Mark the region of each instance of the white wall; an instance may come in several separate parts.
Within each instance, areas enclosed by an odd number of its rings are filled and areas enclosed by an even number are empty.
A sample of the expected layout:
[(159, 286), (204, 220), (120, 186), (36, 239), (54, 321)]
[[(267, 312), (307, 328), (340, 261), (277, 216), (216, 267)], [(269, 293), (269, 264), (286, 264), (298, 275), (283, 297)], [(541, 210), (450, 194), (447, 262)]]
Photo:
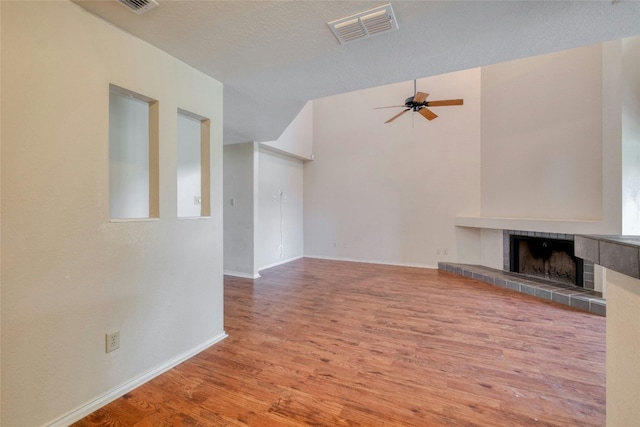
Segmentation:
[(640, 36), (621, 40), (621, 68), (622, 118), (621, 123), (622, 157), (622, 208), (623, 234), (640, 235)]
[(253, 278), (258, 277), (258, 270), (254, 254), (256, 235), (255, 223), (257, 206), (255, 202), (257, 195), (257, 178), (255, 172), (257, 168), (257, 142), (224, 145), (224, 266), (225, 274)]
[[(303, 160), (312, 159), (313, 137), (313, 103), (309, 101), (279, 138), (275, 141), (225, 145), (224, 149), (225, 225), (225, 274), (258, 279), (260, 270), (303, 257), (303, 183)], [(235, 206), (230, 205), (233, 198)]]
[[(0, 333), (2, 329), (2, 277), (2, 258), (1, 254), (2, 242), (2, 188), (2, 114), (2, 104), (1, 100), (2, 96), (2, 87), (0, 83)], [(0, 414), (2, 414), (2, 386), (1, 388), (2, 380), (2, 344), (1, 333), (0, 335)], [(1, 50), (0, 51), (0, 82), (2, 82), (2, 70), (3, 64)], [(2, 21), (2, 7), (0, 4), (0, 24)], [(0, 31), (0, 47), (2, 44), (1, 30)], [(0, 415), (0, 425), (3, 423)]]
[(302, 257), (303, 249), (303, 161), (262, 148), (259, 150), (258, 183), (258, 216), (257, 239), (257, 253), (259, 269), (263, 269)]
[(109, 101), (109, 192), (110, 218), (149, 218), (149, 103), (111, 91)]
[(313, 131), (314, 127), (313, 108), (313, 102), (309, 100), (295, 118), (276, 141), (266, 142), (261, 143), (263, 146), (267, 146), (273, 149), (300, 159), (309, 160), (313, 158)]
[(602, 47), (597, 45), (508, 62), (482, 68), (482, 216), (493, 217), (586, 220), (602, 220)]
[[(224, 337), (222, 269), (222, 85), (160, 51), (93, 16), (71, 2), (2, 2), (2, 99), (2, 208), (1, 301), (2, 347), (1, 422), (5, 427), (42, 425), (53, 421), (65, 426), (89, 410), (133, 386), (191, 354)], [(160, 219), (145, 221), (109, 222), (109, 83), (159, 99), (160, 171)], [(178, 106), (211, 119), (211, 175), (212, 218), (195, 221), (176, 220), (176, 113)], [(105, 354), (105, 333), (120, 330), (120, 350)]]
[(176, 148), (177, 158), (177, 213), (178, 217), (200, 217), (202, 199), (198, 205), (195, 201), (196, 198), (201, 199), (201, 183), (202, 174), (201, 167), (201, 121), (181, 114), (177, 114), (177, 144)]
[(418, 90), (430, 93), (428, 100), (464, 98), (464, 106), (432, 108), (441, 117), (429, 122), (417, 113), (408, 113), (388, 125), (383, 123), (400, 109), (373, 110), (373, 107), (402, 104), (413, 92), (412, 81), (314, 100), (314, 161), (304, 164), (304, 232), (305, 256), (321, 257), (434, 267), (439, 260), (457, 260), (455, 215), (479, 215), (480, 205), (480, 69), (475, 69), (417, 80)]
[(607, 353), (606, 358), (606, 425), (624, 427), (637, 425), (640, 418), (640, 407), (638, 403), (638, 395), (640, 388), (640, 281), (612, 270), (605, 269), (606, 273), (607, 305), (606, 338)]
[[(482, 264), (496, 268), (502, 268), (502, 228), (567, 233), (616, 234), (622, 232), (622, 163), (637, 165), (633, 141), (627, 149), (629, 155), (623, 155), (621, 142), (623, 117), (622, 98), (624, 93), (623, 66), (626, 60), (619, 40), (613, 42), (498, 64), (482, 68), (482, 214), (477, 218), (458, 218), (458, 225), (485, 227), (479, 234)], [(634, 207), (637, 200), (637, 192), (625, 191), (632, 201), (629, 205), (632, 219), (638, 215)], [(637, 167), (628, 169), (631, 177), (635, 176)], [(637, 182), (629, 179), (630, 188), (637, 188)], [(595, 285), (598, 291), (604, 284), (600, 281)], [(638, 80), (638, 72), (629, 75)]]
[[(432, 91), (443, 86), (436, 80), (424, 90), (432, 93), (429, 99), (449, 97), (463, 86), (464, 107), (437, 110), (441, 117), (430, 123), (419, 120), (412, 129), (409, 122), (404, 129), (397, 124), (409, 118), (408, 114), (385, 127), (380, 125), (394, 110), (370, 110), (373, 105), (400, 104), (413, 88), (405, 88), (394, 96), (385, 93), (396, 85), (314, 100), (314, 152), (316, 160), (305, 165), (305, 254), (309, 256), (434, 266), (439, 259), (502, 267), (502, 228), (569, 233), (621, 233), (623, 196), (628, 203), (627, 223), (637, 226), (638, 205), (637, 177), (640, 163), (637, 148), (638, 123), (637, 104), (637, 45), (627, 39), (623, 53), (622, 40), (484, 67), (470, 80), (462, 73), (429, 78), (455, 81), (443, 95)], [(452, 139), (460, 141), (462, 131), (471, 146), (438, 143)], [(628, 166), (625, 190), (621, 180), (622, 156)], [(458, 125), (452, 130), (441, 126), (448, 117), (454, 117)], [(477, 83), (478, 87), (471, 91), (456, 80), (456, 74), (469, 85)], [(621, 139), (626, 135), (629, 142), (623, 157)], [(413, 142), (426, 137), (429, 143), (418, 146)], [(449, 248), (448, 255), (434, 253)], [(374, 113), (381, 118), (376, 122), (370, 118)], [(459, 116), (473, 112), (476, 117)]]
[[(638, 234), (638, 207), (640, 203), (637, 179), (640, 166), (638, 146), (638, 90), (640, 83), (638, 44), (639, 37), (567, 51), (483, 68), (483, 194), (483, 215), (496, 215), (493, 219), (481, 218), (476, 223), (490, 223), (490, 227), (570, 233), (603, 234)], [(537, 71), (542, 64), (555, 71), (553, 76), (546, 75), (543, 92), (550, 88), (559, 93), (573, 87), (574, 94), (563, 101), (566, 114), (562, 113), (557, 117), (566, 117), (567, 124), (542, 121), (538, 116), (532, 119), (543, 128), (539, 132), (547, 137), (549, 133), (563, 134), (577, 122), (590, 127), (599, 150), (582, 150), (583, 131), (577, 128), (568, 134), (567, 141), (571, 141), (578, 154), (574, 159), (569, 152), (549, 164), (523, 147), (517, 154), (507, 140), (503, 139), (502, 145), (495, 143), (501, 139), (485, 140), (486, 136), (501, 129), (502, 115), (508, 115), (510, 110), (500, 103), (501, 96), (495, 96), (500, 83), (498, 77), (507, 82), (506, 88), (510, 88), (511, 80), (519, 81), (519, 90), (514, 92), (520, 99), (538, 96), (540, 75)], [(515, 164), (524, 171), (523, 177), (529, 177), (530, 188), (537, 188), (533, 178), (537, 170), (549, 170), (556, 176), (567, 175), (567, 179), (557, 187), (549, 184), (546, 190), (537, 190), (532, 196), (538, 207), (523, 209), (528, 204), (516, 193), (512, 200), (517, 201), (515, 209), (508, 208), (513, 182), (500, 182), (499, 177), (511, 175), (514, 171), (501, 163), (508, 160), (507, 153), (518, 159), (528, 159)], [(483, 233), (481, 240), (484, 258), (489, 247), (502, 247), (502, 236)], [(528, 129), (534, 125), (520, 117), (520, 129), (508, 119), (510, 128), (515, 140), (528, 133)], [(580, 94), (594, 91), (594, 86), (602, 100), (598, 109), (585, 108), (583, 104), (591, 101)], [(499, 268), (497, 257), (492, 261), (483, 260), (483, 264)], [(555, 165), (571, 165), (569, 176)], [(584, 182), (592, 182), (595, 176), (601, 182), (590, 189)], [(604, 291), (604, 282), (601, 278), (596, 281), (596, 290)], [(552, 195), (565, 193), (565, 201), (561, 203)], [(491, 80), (485, 82), (486, 68), (491, 70)], [(574, 118), (574, 110), (583, 113), (583, 118)], [(587, 169), (581, 170), (583, 160), (585, 165), (592, 164)], [(580, 197), (591, 200), (588, 207)], [(533, 139), (528, 150), (537, 147)], [(519, 215), (525, 218), (499, 218)], [(519, 186), (528, 185), (520, 177), (520, 181)], [(490, 83), (492, 87), (486, 92), (484, 87)], [(555, 217), (565, 218), (561, 220), (546, 219)], [(527, 111), (520, 111), (522, 116), (527, 116)], [(598, 62), (600, 67), (588, 65)], [(583, 211), (575, 211), (582, 204)], [(580, 76), (579, 69), (588, 77)], [(549, 214), (540, 210), (547, 207)], [(593, 176), (584, 177), (585, 171)]]

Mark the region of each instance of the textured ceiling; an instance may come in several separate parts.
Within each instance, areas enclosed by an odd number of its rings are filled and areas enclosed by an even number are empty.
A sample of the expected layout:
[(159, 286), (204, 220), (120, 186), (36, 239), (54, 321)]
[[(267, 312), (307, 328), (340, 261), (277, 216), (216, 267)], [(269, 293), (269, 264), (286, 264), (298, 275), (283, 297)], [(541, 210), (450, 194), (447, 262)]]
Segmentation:
[[(308, 100), (341, 93), (496, 63), (640, 34), (640, 1), (327, 1), (196, 1), (158, 0), (159, 6), (139, 16), (113, 1), (73, 0), (79, 5), (224, 83), (224, 144), (252, 141), (276, 140)], [(325, 23), (387, 3), (392, 4), (400, 29), (340, 46)]]

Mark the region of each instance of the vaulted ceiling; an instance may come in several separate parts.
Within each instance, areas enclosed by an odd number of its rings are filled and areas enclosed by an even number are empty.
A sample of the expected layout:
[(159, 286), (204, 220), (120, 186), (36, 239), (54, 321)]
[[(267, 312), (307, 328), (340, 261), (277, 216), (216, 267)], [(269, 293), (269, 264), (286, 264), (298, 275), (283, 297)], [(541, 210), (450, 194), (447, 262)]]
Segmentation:
[[(157, 0), (160, 5), (138, 16), (113, 0), (73, 0), (84, 8), (220, 81), (224, 84), (224, 144), (253, 141), (269, 141), (277, 139), (307, 101), (331, 95), (485, 65), (632, 36), (640, 34), (640, 1), (319, 1), (247, 1)], [(340, 45), (326, 23), (391, 2), (399, 25), (399, 30)]]

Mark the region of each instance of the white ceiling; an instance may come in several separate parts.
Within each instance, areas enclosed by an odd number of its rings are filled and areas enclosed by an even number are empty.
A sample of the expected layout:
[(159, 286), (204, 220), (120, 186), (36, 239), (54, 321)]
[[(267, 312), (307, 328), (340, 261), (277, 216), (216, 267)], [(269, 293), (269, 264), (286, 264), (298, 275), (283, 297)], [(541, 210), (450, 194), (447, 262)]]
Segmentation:
[[(88, 10), (224, 83), (224, 144), (253, 141), (265, 142), (277, 139), (307, 101), (331, 95), (459, 70), (632, 36), (640, 34), (640, 1), (319, 1), (226, 1), (158, 0), (160, 5), (139, 16), (112, 0), (73, 0)], [(387, 3), (392, 4), (400, 29), (340, 46), (326, 23), (331, 21)]]

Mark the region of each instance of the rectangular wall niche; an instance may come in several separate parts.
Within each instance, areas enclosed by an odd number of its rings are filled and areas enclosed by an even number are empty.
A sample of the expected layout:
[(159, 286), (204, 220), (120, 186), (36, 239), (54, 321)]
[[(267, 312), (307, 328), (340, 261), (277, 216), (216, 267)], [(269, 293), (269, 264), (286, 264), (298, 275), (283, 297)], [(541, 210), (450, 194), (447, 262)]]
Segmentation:
[(177, 118), (177, 216), (181, 218), (189, 218), (210, 216), (210, 121), (206, 118), (182, 109), (178, 109)]
[(109, 85), (109, 200), (110, 218), (115, 219), (130, 219), (159, 218), (159, 168), (158, 101), (114, 85)]

